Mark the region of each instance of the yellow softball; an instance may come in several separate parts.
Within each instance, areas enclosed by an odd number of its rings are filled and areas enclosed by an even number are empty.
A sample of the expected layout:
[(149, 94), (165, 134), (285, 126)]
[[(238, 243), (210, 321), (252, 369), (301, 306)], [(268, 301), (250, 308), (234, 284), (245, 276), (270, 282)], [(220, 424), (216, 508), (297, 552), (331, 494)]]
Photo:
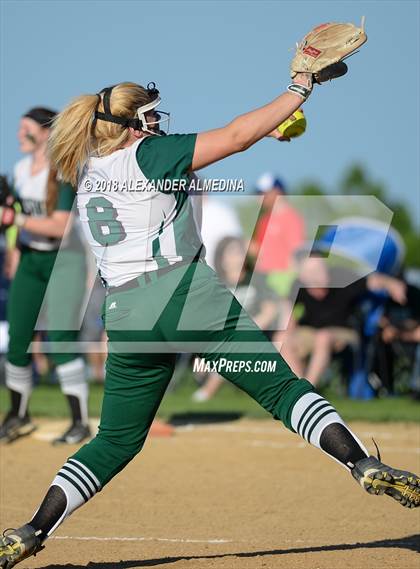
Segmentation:
[(305, 132), (307, 124), (306, 118), (302, 110), (298, 109), (286, 120), (277, 127), (277, 129), (281, 135), (290, 138), (295, 138), (302, 135)]

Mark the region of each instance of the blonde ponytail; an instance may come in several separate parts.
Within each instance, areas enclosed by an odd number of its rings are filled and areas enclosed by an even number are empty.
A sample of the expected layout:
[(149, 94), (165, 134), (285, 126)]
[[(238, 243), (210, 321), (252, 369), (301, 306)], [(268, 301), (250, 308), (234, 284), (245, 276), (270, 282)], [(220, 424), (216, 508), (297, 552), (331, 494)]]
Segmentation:
[(77, 98), (60, 113), (55, 118), (52, 128), (49, 143), (49, 148), (50, 158), (53, 165), (60, 173), (64, 181), (67, 181), (76, 187), (79, 169), (86, 161), (90, 153), (91, 141), (91, 132), (95, 109), (98, 99), (96, 95), (84, 95)]
[[(129, 129), (121, 125), (99, 120), (94, 122), (95, 110), (104, 112), (102, 97), (98, 95), (82, 95), (69, 104), (54, 120), (49, 143), (49, 151), (52, 164), (60, 173), (64, 181), (70, 182), (76, 188), (79, 173), (91, 155), (101, 156), (108, 155), (124, 145), (129, 137)], [(115, 116), (134, 118), (137, 108), (150, 102), (151, 98), (147, 90), (141, 86), (134, 83), (127, 82), (118, 84), (113, 88), (110, 100), (111, 110)]]

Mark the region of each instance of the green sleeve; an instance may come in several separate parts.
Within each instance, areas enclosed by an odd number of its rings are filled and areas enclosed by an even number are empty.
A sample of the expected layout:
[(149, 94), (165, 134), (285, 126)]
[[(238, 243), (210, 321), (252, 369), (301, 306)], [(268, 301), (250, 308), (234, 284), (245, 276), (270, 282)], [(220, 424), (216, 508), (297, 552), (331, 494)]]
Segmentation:
[(140, 144), (137, 150), (137, 161), (140, 168), (148, 180), (154, 181), (166, 179), (184, 179), (191, 167), (197, 134), (175, 134), (160, 137), (158, 136), (150, 136)]
[(71, 211), (76, 194), (73, 188), (69, 183), (59, 182), (58, 195), (57, 206), (56, 204), (55, 210), (64, 211)]

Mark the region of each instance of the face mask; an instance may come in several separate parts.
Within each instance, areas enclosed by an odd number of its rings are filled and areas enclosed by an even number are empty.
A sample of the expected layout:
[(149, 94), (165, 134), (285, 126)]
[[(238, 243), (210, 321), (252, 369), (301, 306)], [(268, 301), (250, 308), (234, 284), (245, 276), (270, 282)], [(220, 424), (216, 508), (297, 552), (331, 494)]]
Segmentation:
[[(110, 106), (110, 99), (112, 90), (115, 86), (109, 87), (101, 91), (98, 95), (98, 101), (94, 116), (95, 120), (102, 120), (138, 130), (142, 130), (151, 134), (161, 136), (166, 135), (169, 128), (169, 123), (170, 117), (169, 113), (161, 111), (154, 113), (155, 120), (148, 121), (145, 114), (155, 110), (160, 103), (161, 99), (154, 82), (148, 84), (147, 89), (149, 96), (154, 99), (149, 103), (137, 108), (136, 112), (137, 116), (134, 118), (126, 118), (113, 115)], [(98, 111), (99, 103), (103, 99), (104, 113)], [(165, 124), (166, 131), (160, 127)], [(161, 115), (165, 115), (163, 119)]]

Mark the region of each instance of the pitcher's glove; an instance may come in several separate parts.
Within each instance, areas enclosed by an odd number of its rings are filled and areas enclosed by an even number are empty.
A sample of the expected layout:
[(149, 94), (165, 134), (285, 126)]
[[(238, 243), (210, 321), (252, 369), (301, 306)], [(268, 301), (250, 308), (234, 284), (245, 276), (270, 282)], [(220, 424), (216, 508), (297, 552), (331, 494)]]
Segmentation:
[(309, 32), (297, 46), (296, 52), (290, 66), (292, 80), (299, 73), (311, 73), (315, 83), (322, 83), (344, 75), (348, 69), (343, 60), (352, 54), (367, 41), (367, 36), (364, 30), (364, 18), (362, 18), (361, 26), (358, 27), (351, 23), (327, 23), (319, 25)]

